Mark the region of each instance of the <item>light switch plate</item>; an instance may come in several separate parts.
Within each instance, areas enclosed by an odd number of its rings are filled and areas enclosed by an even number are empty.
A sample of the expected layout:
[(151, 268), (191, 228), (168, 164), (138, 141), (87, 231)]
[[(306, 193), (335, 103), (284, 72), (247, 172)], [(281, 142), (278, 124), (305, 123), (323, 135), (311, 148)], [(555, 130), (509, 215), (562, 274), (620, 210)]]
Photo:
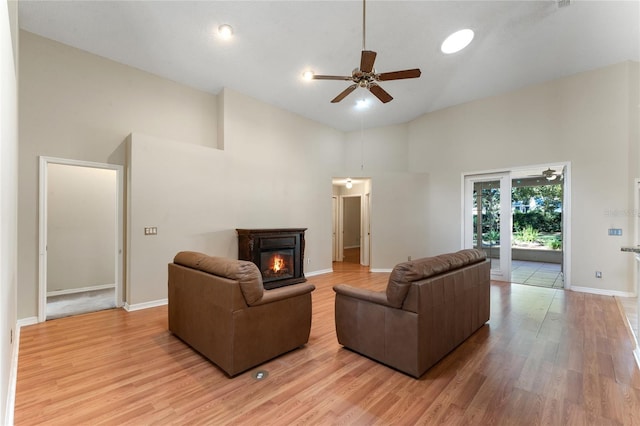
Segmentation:
[(144, 235), (157, 235), (157, 227), (145, 227), (144, 230)]

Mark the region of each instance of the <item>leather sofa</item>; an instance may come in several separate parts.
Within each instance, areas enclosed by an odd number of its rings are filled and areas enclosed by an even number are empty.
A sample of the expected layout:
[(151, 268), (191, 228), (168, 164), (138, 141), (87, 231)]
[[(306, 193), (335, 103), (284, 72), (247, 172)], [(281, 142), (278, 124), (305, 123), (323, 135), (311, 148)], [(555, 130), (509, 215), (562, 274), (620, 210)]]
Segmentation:
[(308, 283), (301, 283), (270, 290), (264, 290), (261, 273), (253, 262), (210, 256), (201, 253), (184, 251), (177, 254), (173, 262), (168, 265), (168, 302), (169, 330), (178, 337), (219, 367), (231, 377), (307, 343), (310, 335), (312, 307), (310, 294), (316, 287)]
[(470, 249), (402, 263), (395, 266), (389, 278), (386, 290), (377, 292), (341, 284), (335, 286), (335, 322), (338, 342), (345, 347), (417, 378), (464, 341), (490, 319), (490, 265), (483, 251)]

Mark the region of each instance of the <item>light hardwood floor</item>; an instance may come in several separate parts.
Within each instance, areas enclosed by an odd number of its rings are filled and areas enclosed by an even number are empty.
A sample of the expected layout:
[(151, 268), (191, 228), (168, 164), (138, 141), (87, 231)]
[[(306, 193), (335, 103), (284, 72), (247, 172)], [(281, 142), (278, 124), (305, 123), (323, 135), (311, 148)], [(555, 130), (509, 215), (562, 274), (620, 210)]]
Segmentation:
[(167, 308), (161, 307), (132, 312), (110, 310), (38, 324), (21, 329), (15, 416), (16, 425), (145, 424), (356, 425), (384, 424), (511, 425), (640, 425), (640, 374), (632, 356), (630, 336), (613, 297), (493, 282), (491, 321), (417, 380), (338, 346), (335, 335), (332, 285), (342, 282), (373, 289), (384, 289), (388, 274), (368, 272), (355, 264), (335, 263), (336, 272), (310, 278), (317, 288), (313, 295), (313, 322), (309, 344), (258, 367), (269, 372), (267, 378), (259, 382), (252, 377), (257, 368), (231, 379), (167, 331)]

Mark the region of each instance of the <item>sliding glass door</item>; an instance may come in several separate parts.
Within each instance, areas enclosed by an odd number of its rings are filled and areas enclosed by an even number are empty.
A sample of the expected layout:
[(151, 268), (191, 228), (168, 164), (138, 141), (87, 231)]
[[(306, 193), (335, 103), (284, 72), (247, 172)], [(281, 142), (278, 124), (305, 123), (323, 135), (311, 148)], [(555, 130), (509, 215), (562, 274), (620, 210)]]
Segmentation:
[(465, 194), (464, 199), (464, 247), (481, 249), (486, 253), (491, 262), (491, 280), (510, 281), (511, 265), (511, 229), (512, 225), (511, 210), (511, 181), (509, 173), (494, 173), (496, 174), (472, 175), (467, 175), (464, 179)]

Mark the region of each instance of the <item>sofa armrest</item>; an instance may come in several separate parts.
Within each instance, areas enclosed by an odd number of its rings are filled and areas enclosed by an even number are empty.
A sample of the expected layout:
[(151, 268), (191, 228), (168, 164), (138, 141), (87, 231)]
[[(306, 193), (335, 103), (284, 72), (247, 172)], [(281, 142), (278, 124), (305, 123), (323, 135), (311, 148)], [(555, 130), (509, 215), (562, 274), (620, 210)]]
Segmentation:
[(385, 306), (392, 306), (389, 302), (385, 291), (374, 291), (366, 289), (358, 288), (343, 284), (338, 284), (333, 287), (336, 294), (366, 301)]
[(269, 290), (265, 290), (261, 299), (251, 304), (250, 306), (257, 306), (275, 302), (281, 300), (290, 298), (309, 293), (315, 290), (315, 285), (308, 283), (298, 283), (300, 284), (289, 285)]

